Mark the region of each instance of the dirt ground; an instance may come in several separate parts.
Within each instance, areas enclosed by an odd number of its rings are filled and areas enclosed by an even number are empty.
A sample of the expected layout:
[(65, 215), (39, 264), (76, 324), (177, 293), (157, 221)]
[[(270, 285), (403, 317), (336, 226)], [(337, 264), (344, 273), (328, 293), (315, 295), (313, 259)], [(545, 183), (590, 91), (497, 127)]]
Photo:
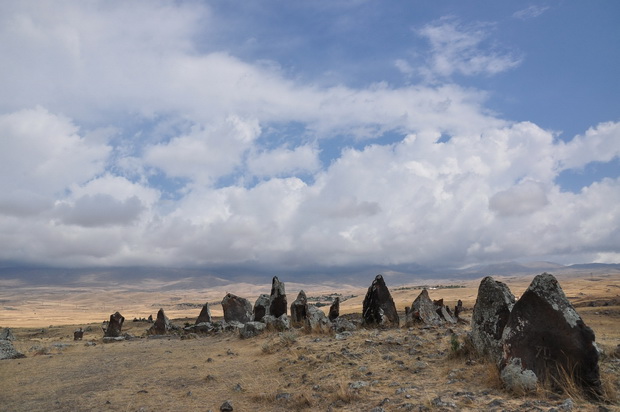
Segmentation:
[[(502, 390), (495, 366), (473, 356), (453, 351), (454, 342), (462, 342), (470, 327), (464, 323), (454, 326), (383, 329), (360, 329), (347, 336), (331, 334), (307, 334), (302, 331), (271, 332), (246, 340), (231, 332), (212, 336), (170, 336), (155, 339), (145, 337), (147, 322), (132, 322), (132, 317), (145, 317), (158, 310), (150, 302), (174, 305), (178, 302), (204, 301), (206, 293), (182, 296), (178, 290), (151, 297), (138, 295), (121, 311), (126, 318), (124, 330), (137, 338), (121, 342), (102, 343), (101, 321), (120, 308), (106, 305), (106, 312), (84, 315), (89, 322), (65, 324), (40, 315), (38, 325), (16, 325), (7, 318), (0, 318), (0, 327), (10, 326), (17, 339), (14, 344), (27, 358), (0, 361), (0, 411), (137, 411), (218, 410), (224, 401), (230, 400), (236, 411), (278, 411), (313, 410), (370, 411), (440, 410), (487, 411), (550, 411), (575, 410), (591, 411), (620, 410), (620, 359), (610, 356), (620, 342), (620, 306), (616, 301), (620, 292), (620, 278), (599, 276), (595, 278), (559, 279), (565, 292), (585, 321), (595, 332), (598, 343), (608, 355), (601, 359), (600, 366), (608, 403), (593, 403), (574, 393), (555, 393), (543, 388), (533, 395), (517, 396)], [(473, 308), (479, 279), (453, 287), (428, 290), (432, 299), (444, 298), (446, 304), (452, 306), (461, 298), (468, 309)], [(413, 286), (391, 290), (400, 312), (409, 305), (421, 291)], [(353, 291), (359, 295), (342, 302), (341, 313), (359, 314), (365, 290)], [(508, 283), (517, 298), (533, 278), (497, 278)], [(39, 307), (52, 313), (58, 301), (30, 295)], [(189, 316), (177, 318), (172, 322), (180, 326), (195, 319), (201, 308), (183, 309)], [(86, 329), (83, 341), (73, 342), (73, 330), (79, 326)], [(19, 298), (12, 296), (10, 313), (20, 312)], [(286, 284), (290, 303), (297, 294)], [(150, 310), (131, 311), (132, 305)], [(469, 309), (463, 316), (467, 318), (472, 314)]]

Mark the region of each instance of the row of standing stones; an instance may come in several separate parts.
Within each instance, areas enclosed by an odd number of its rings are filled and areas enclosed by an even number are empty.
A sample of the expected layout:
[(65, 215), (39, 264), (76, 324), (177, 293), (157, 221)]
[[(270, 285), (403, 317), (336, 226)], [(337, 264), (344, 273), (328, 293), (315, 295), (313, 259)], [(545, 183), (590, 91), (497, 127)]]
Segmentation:
[[(555, 277), (547, 273), (536, 276), (518, 302), (506, 284), (487, 276), (481, 281), (471, 319), (471, 332), (467, 335), (477, 353), (498, 365), (502, 381), (506, 388), (515, 392), (533, 391), (539, 384), (561, 385), (567, 378), (583, 389), (586, 394), (594, 398), (601, 396), (601, 384), (598, 364), (599, 354), (593, 331), (586, 325), (568, 300)], [(237, 330), (242, 338), (250, 338), (268, 329), (280, 331), (302, 327), (311, 332), (350, 332), (360, 327), (399, 327), (399, 318), (394, 301), (382, 276), (378, 275), (369, 287), (364, 299), (361, 325), (339, 316), (339, 298), (334, 299), (327, 316), (318, 307), (308, 304), (305, 292), (301, 290), (290, 308), (290, 319), (287, 313), (287, 301), (284, 283), (274, 276), (270, 295), (260, 295), (253, 307), (248, 300), (229, 293), (221, 300), (225, 320), (213, 321), (208, 302), (204, 305), (195, 323), (184, 328), (185, 333), (214, 333)], [(464, 321), (458, 317), (463, 309), (460, 300), (453, 312), (440, 300), (432, 301), (425, 288), (405, 311), (406, 327), (418, 323), (434, 326)], [(183, 331), (169, 321), (161, 308), (154, 323), (147, 331), (148, 336), (160, 336)], [(122, 328), (125, 318), (117, 311), (103, 327), (105, 341), (123, 340)], [(0, 359), (20, 358), (25, 355), (15, 351), (11, 342), (14, 338), (8, 328), (0, 336)], [(81, 328), (75, 331), (74, 339), (81, 340), (84, 332)]]

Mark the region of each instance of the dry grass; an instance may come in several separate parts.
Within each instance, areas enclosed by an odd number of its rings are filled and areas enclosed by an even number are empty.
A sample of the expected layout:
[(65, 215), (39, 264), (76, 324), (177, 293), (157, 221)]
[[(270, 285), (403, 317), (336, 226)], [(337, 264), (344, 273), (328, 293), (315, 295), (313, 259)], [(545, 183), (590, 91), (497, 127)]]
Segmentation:
[[(269, 332), (254, 338), (242, 340), (235, 333), (181, 340), (177, 338), (151, 339), (143, 338), (104, 345), (99, 323), (81, 324), (86, 330), (83, 342), (72, 342), (74, 326), (62, 326), (12, 329), (17, 338), (15, 346), (29, 357), (0, 362), (0, 409), (10, 411), (128, 411), (215, 410), (226, 400), (231, 400), (236, 411), (312, 411), (316, 410), (367, 411), (378, 405), (389, 411), (414, 410), (425, 407), (431, 410), (517, 410), (557, 408), (569, 395), (575, 402), (575, 410), (596, 410), (598, 405), (567, 390), (561, 397), (551, 390), (520, 397), (505, 392), (501, 387), (497, 366), (476, 358), (466, 337), (468, 325), (431, 328), (420, 327), (381, 330), (361, 329), (341, 341), (331, 334), (308, 334), (303, 331)], [(620, 308), (609, 306), (604, 308), (577, 308), (605, 348), (614, 348), (620, 342), (617, 319)], [(617, 394), (620, 388), (620, 363), (609, 357), (600, 361), (605, 404), (611, 411), (618, 407)], [(143, 322), (131, 322), (128, 318), (124, 330), (139, 337), (150, 325)], [(468, 297), (472, 290), (463, 289), (430, 291), (433, 298), (444, 297), (447, 303), (454, 304), (446, 297), (453, 292)], [(420, 291), (399, 291), (399, 300), (410, 303)], [(579, 293), (569, 285), (562, 284), (568, 296)], [(174, 320), (176, 324), (182, 325), (186, 318)], [(97, 346), (85, 346), (88, 341), (95, 341)], [(345, 301), (340, 310), (349, 310)]]

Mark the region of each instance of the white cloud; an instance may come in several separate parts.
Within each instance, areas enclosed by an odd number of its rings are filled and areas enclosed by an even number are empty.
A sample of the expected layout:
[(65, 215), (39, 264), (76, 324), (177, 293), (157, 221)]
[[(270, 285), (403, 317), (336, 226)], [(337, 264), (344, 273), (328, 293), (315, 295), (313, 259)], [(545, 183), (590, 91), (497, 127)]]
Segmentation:
[(532, 213), (539, 210), (548, 204), (548, 200), (544, 188), (537, 182), (527, 181), (503, 191), (498, 192), (491, 197), (489, 201), (489, 205), (490, 209), (496, 212), (501, 216), (505, 216), (524, 215)]
[(549, 6), (532, 5), (524, 9), (519, 10), (513, 13), (513, 17), (522, 20), (526, 20), (538, 17), (550, 8)]
[(251, 174), (261, 177), (292, 175), (308, 173), (313, 173), (319, 170), (321, 166), (318, 156), (318, 150), (314, 147), (310, 145), (305, 145), (290, 149), (282, 147), (267, 151), (262, 151), (254, 154), (247, 159), (248, 170)]
[(490, 26), (481, 24), (470, 26), (465, 25), (452, 18), (447, 18), (424, 26), (416, 31), (421, 36), (427, 38), (431, 45), (432, 53), (429, 63), (430, 67), (430, 76), (440, 75), (438, 76), (448, 77), (456, 73), (468, 76), (481, 74), (492, 75), (514, 68), (521, 63), (521, 58), (510, 53), (499, 51), (493, 45), (488, 46), (485, 42), (489, 35)]

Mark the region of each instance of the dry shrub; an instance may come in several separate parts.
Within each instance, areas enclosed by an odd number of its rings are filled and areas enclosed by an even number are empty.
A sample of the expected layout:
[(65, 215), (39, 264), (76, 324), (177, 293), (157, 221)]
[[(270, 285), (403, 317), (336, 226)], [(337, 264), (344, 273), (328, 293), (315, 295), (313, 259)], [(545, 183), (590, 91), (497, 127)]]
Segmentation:
[(335, 401), (339, 401), (343, 402), (347, 404), (352, 402), (358, 398), (359, 396), (356, 391), (351, 388), (346, 382), (342, 381), (337, 384), (337, 389), (334, 394), (335, 398)]
[(468, 335), (464, 335), (460, 340), (458, 335), (452, 334), (450, 338), (450, 349), (448, 355), (448, 359), (468, 359), (479, 358), (472, 341)]

